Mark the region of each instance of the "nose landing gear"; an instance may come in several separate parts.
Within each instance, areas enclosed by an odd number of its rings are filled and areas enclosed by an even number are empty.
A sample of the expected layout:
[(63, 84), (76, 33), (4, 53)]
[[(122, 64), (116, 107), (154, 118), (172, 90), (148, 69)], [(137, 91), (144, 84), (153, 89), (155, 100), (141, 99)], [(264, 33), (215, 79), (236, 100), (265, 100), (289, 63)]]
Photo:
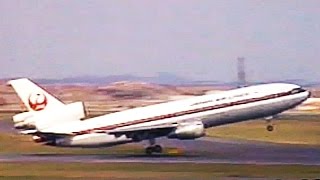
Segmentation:
[(267, 125), (266, 129), (270, 132), (274, 130), (274, 126), (272, 125)]
[(266, 127), (267, 131), (271, 132), (275, 129), (274, 128), (272, 121), (271, 121), (273, 117), (272, 118), (268, 118), (266, 119), (267, 125)]

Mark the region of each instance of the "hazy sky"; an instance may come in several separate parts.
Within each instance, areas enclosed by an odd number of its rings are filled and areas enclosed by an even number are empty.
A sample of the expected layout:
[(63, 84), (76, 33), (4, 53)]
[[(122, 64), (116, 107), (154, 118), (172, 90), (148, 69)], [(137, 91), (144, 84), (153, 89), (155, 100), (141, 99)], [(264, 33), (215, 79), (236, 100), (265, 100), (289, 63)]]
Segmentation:
[(215, 80), (230, 81), (236, 79), (236, 58), (243, 55), (246, 59), (247, 72), (250, 80), (271, 80), (291, 79), (320, 80), (320, 0), (266, 0), (262, 1), (256, 0), (249, 1), (241, 0), (133, 0), (90, 0), (73, 1), (61, 0), (0, 0), (0, 58), (1, 66), (0, 77), (8, 77), (25, 76), (33, 78), (59, 78), (82, 75), (103, 75), (132, 74), (144, 76), (152, 76), (160, 72), (169, 72), (189, 78), (200, 80)]

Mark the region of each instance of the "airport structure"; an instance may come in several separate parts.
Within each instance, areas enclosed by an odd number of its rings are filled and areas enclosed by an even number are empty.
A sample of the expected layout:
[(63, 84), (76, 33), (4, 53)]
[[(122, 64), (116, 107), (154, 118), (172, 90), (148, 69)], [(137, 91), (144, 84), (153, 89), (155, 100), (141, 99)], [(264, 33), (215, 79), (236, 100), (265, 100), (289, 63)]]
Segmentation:
[(246, 79), (245, 64), (245, 58), (243, 57), (238, 57), (237, 60), (237, 67), (238, 83), (238, 87), (243, 87), (247, 85)]

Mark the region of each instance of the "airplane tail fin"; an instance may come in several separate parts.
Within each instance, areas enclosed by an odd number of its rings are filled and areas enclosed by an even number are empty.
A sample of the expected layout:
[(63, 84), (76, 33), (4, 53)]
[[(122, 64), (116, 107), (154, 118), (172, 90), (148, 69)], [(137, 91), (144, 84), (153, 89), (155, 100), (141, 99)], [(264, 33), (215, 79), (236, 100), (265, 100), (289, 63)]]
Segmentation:
[(30, 80), (26, 78), (20, 78), (22, 79), (17, 79), (9, 81), (8, 84), (11, 85), (25, 106), (27, 107), (28, 111), (41, 111), (46, 109), (50, 109), (59, 108), (64, 106), (64, 103), (59, 100), (55, 97), (47, 92), (42, 88)]
[(68, 104), (65, 104), (52, 95), (47, 92), (42, 88), (30, 80), (26, 78), (22, 78), (9, 81), (7, 85), (11, 85), (23, 103), (27, 108), (29, 112), (25, 112), (17, 114), (12, 118), (16, 128), (21, 129), (25, 129), (44, 128), (52, 126), (56, 124), (69, 122), (74, 121), (78, 121), (86, 117), (86, 111), (83, 102), (76, 102)]

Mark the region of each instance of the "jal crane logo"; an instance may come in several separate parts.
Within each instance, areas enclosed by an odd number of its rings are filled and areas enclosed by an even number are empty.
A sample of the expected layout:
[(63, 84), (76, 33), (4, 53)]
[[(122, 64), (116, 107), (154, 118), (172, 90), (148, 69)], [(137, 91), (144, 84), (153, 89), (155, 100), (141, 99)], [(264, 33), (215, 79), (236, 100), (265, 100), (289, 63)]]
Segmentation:
[(44, 109), (46, 107), (47, 103), (47, 97), (42, 93), (32, 93), (29, 97), (28, 101), (30, 108), (36, 111), (40, 111)]

